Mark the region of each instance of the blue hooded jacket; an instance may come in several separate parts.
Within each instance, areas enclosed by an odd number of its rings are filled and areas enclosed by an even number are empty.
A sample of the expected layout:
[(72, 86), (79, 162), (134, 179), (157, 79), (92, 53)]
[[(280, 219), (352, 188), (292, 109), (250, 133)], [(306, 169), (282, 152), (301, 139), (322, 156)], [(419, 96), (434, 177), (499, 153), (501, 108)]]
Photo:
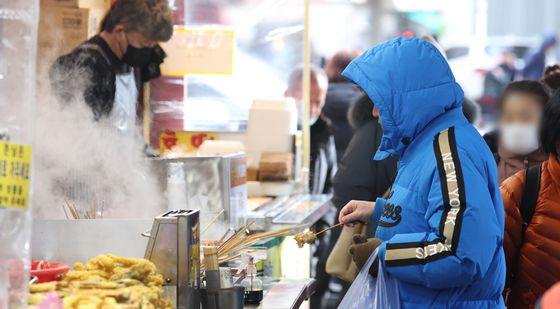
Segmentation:
[(502, 202), (498, 184), (496, 164), (490, 151), (480, 135), (468, 122), (462, 112), (463, 91), (456, 81), (446, 61), (433, 45), (420, 39), (398, 38), (374, 47), (352, 62), (342, 74), (355, 82), (368, 94), (380, 112), (383, 133), (382, 142), (375, 156), (376, 161), (391, 156), (400, 156), (397, 178), (387, 199), (377, 199), (372, 221), (378, 223), (376, 237), (383, 241), (379, 251), (380, 261), (388, 273), (398, 279), (403, 308), (503, 308), (502, 292), (505, 280), (505, 260), (503, 250), (504, 216)]

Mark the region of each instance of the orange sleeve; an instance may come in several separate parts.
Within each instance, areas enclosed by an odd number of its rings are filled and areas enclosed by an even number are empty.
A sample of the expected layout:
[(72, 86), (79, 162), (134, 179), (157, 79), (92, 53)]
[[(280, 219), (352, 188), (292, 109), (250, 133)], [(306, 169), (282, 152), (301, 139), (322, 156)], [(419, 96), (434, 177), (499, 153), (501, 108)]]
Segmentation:
[(507, 268), (506, 287), (510, 287), (510, 282), (515, 270), (518, 261), (519, 255), (523, 240), (523, 219), (520, 210), (520, 205), (524, 187), (525, 171), (521, 171), (505, 180), (504, 181), (501, 186), (501, 190), (505, 212), (504, 250), (506, 258)]

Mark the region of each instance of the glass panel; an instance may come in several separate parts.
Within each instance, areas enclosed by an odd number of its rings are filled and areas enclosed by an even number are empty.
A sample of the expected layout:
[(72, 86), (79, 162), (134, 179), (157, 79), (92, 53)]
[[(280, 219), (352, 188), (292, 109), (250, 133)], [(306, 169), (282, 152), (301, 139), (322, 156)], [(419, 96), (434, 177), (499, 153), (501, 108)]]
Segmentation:
[(192, 75), (181, 77), (163, 77), (151, 83), (151, 102), (153, 119), (151, 136), (153, 145), (157, 143), (160, 132), (166, 129), (175, 130), (210, 131), (236, 131), (245, 129), (250, 106), (254, 98), (274, 98), (283, 97), (288, 75), (292, 69), (303, 62), (303, 35), (304, 1), (294, 0), (258, 0), (216, 1), (210, 3), (206, 0), (174, 1), (176, 26), (191, 28), (216, 29), (234, 29), (236, 42), (233, 57), (233, 73), (229, 75)]
[[(2, 199), (0, 203), (0, 308), (27, 308), (27, 290), (29, 279), (30, 256), (31, 214), (28, 208), (19, 208), (25, 203), (15, 203), (15, 199), (23, 195), (21, 185), (15, 185), (20, 177), (19, 161), (14, 159), (23, 156), (7, 150), (23, 149), (17, 146), (22, 144), (30, 145), (32, 141), (33, 117), (35, 102), (35, 66), (37, 29), (38, 1), (34, 0), (1, 0), (0, 5), (0, 141), (3, 141), (0, 162), (3, 171), (0, 175), (0, 190)], [(11, 141), (11, 145), (6, 144), (5, 141)], [(24, 198), (29, 199), (30, 194)]]

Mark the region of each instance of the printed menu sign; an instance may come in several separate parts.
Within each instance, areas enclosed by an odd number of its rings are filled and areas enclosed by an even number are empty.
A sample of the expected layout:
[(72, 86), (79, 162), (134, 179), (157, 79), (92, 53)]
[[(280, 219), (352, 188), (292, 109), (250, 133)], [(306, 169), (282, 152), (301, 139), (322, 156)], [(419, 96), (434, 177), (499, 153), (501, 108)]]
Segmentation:
[(31, 146), (21, 145), (0, 141), (0, 207), (9, 208), (27, 208), (29, 200), (30, 176), (31, 161), (32, 155), (32, 150)]
[(233, 70), (233, 54), (235, 43), (233, 30), (221, 29), (175, 29), (173, 36), (170, 41), (161, 44), (167, 55), (161, 68), (163, 74), (169, 76), (179, 76), (201, 74), (231, 75)]

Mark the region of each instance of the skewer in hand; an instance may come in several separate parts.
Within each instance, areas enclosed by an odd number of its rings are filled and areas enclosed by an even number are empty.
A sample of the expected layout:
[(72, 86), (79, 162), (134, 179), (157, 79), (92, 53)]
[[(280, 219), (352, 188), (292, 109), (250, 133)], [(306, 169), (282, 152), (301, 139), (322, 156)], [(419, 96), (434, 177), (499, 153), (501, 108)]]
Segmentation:
[(299, 233), (294, 236), (294, 238), (296, 241), (299, 248), (301, 248), (306, 244), (310, 244), (314, 242), (317, 238), (318, 235), (327, 231), (343, 225), (343, 223), (339, 223), (334, 225), (333, 225), (322, 230), (316, 233), (314, 233), (311, 231), (307, 231)]

